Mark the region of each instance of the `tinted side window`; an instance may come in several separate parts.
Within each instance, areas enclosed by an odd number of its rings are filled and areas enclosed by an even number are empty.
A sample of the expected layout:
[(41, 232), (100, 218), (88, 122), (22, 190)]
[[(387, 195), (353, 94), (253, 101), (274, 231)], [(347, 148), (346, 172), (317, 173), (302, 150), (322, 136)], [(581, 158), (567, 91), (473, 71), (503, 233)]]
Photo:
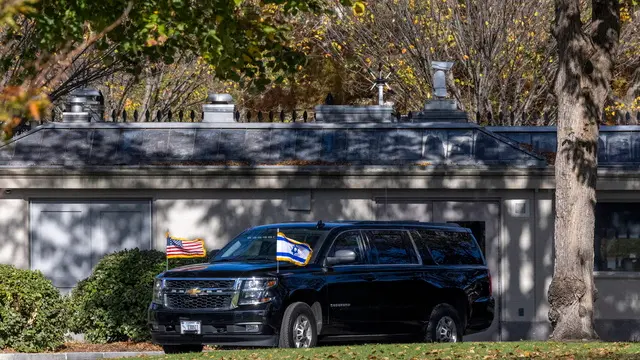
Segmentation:
[(418, 259), (410, 239), (404, 231), (383, 230), (384, 231), (367, 231), (365, 232), (369, 240), (370, 248), (371, 260), (373, 264), (418, 264)]
[(362, 238), (359, 231), (350, 231), (339, 235), (335, 240), (327, 255), (329, 257), (335, 256), (335, 252), (339, 250), (353, 250), (356, 254), (356, 261), (349, 265), (362, 264), (366, 264), (362, 251)]
[(428, 247), (427, 248), (426, 243), (422, 238), (421, 234), (416, 230), (410, 230), (410, 234), (417, 248), (421, 258), (423, 265), (436, 265), (432, 257)]
[(436, 264), (443, 265), (483, 265), (482, 256), (480, 250), (469, 234), (464, 232), (453, 232), (437, 230), (419, 230), (420, 239), (416, 239), (416, 243), (421, 252), (429, 251)]

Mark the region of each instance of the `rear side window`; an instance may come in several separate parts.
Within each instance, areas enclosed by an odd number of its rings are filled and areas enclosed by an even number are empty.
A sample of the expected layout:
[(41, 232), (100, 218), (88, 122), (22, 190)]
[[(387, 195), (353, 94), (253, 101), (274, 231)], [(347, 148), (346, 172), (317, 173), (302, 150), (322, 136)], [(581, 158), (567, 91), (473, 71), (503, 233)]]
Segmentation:
[(417, 255), (413, 246), (405, 231), (383, 230), (376, 230), (372, 231), (364, 231), (369, 240), (371, 260), (372, 264), (419, 264)]
[(421, 253), (430, 253), (435, 263), (439, 265), (484, 265), (480, 250), (469, 233), (437, 230), (418, 230), (419, 238), (414, 240)]

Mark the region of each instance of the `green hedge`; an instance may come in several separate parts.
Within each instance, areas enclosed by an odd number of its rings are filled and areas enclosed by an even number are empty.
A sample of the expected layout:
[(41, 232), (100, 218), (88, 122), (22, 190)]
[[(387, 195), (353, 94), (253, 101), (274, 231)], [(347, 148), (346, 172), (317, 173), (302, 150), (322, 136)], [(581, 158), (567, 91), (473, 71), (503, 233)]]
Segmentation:
[(0, 350), (9, 348), (22, 352), (37, 352), (55, 349), (63, 345), (67, 328), (67, 312), (65, 299), (49, 280), (44, 277), (39, 271), (23, 270), (7, 265), (0, 265)]
[[(152, 298), (153, 278), (166, 269), (166, 260), (165, 253), (159, 251), (134, 249), (117, 252), (105, 257), (98, 263), (91, 276), (81, 282), (72, 290), (70, 302), (72, 313), (70, 324), (71, 331), (78, 333), (84, 333), (87, 340), (96, 343), (102, 343), (120, 341), (145, 341), (150, 339), (147, 323), (147, 310)], [(169, 263), (170, 268), (191, 264), (206, 262), (205, 258), (193, 259), (171, 259)]]

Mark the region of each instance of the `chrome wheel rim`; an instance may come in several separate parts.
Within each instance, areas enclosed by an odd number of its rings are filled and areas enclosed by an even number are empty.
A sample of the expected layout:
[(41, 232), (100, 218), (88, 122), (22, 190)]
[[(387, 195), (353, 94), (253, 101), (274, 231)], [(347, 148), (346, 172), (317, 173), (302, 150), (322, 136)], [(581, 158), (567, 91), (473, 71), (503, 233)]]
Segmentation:
[(294, 344), (296, 348), (306, 348), (310, 347), (313, 334), (310, 321), (305, 315), (299, 315), (294, 323), (293, 330), (293, 336)]
[(448, 316), (443, 316), (439, 321), (436, 327), (436, 340), (439, 342), (457, 342), (457, 330), (456, 325), (452, 318)]

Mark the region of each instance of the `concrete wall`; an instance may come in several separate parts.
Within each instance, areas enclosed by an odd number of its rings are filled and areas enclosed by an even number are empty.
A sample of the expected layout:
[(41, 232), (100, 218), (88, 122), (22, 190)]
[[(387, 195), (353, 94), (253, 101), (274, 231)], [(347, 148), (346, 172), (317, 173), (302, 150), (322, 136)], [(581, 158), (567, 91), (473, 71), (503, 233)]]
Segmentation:
[(501, 235), (502, 259), (501, 263), (502, 289), (502, 338), (506, 340), (516, 340), (530, 336), (531, 326), (535, 316), (535, 277), (534, 247), (536, 231), (534, 222), (535, 214), (534, 191), (512, 191), (504, 194), (501, 200), (502, 210)]
[(547, 292), (550, 285), (553, 273), (554, 240), (554, 220), (555, 216), (554, 199), (554, 193), (551, 191), (540, 191), (534, 193), (536, 206), (535, 213), (535, 220), (536, 240), (534, 248), (535, 256), (535, 281), (536, 285), (535, 294), (536, 313), (532, 327), (534, 331), (530, 334), (532, 339), (546, 340), (550, 333), (550, 324), (548, 317), (549, 305), (547, 299)]
[(554, 217), (552, 192), (543, 190), (505, 192), (503, 199), (502, 237), (503, 255), (502, 261), (503, 287), (503, 317), (502, 340), (544, 339), (548, 337), (550, 324), (547, 317), (548, 307), (546, 292), (551, 280), (552, 272), (553, 230), (553, 221)]
[(640, 277), (634, 273), (629, 274), (624, 274), (608, 276), (604, 276), (600, 275), (596, 277), (596, 284), (599, 294), (596, 304), (596, 318), (601, 319), (617, 320), (624, 319), (640, 319)]
[(632, 341), (640, 341), (640, 274), (634, 273), (628, 274), (610, 275), (598, 274), (595, 281), (599, 296), (595, 304), (595, 317), (596, 331), (603, 340)]
[(13, 265), (20, 268), (29, 269), (29, 245), (28, 222), (28, 203), (25, 199), (15, 198), (10, 194), (4, 194), (0, 201), (0, 263)]

